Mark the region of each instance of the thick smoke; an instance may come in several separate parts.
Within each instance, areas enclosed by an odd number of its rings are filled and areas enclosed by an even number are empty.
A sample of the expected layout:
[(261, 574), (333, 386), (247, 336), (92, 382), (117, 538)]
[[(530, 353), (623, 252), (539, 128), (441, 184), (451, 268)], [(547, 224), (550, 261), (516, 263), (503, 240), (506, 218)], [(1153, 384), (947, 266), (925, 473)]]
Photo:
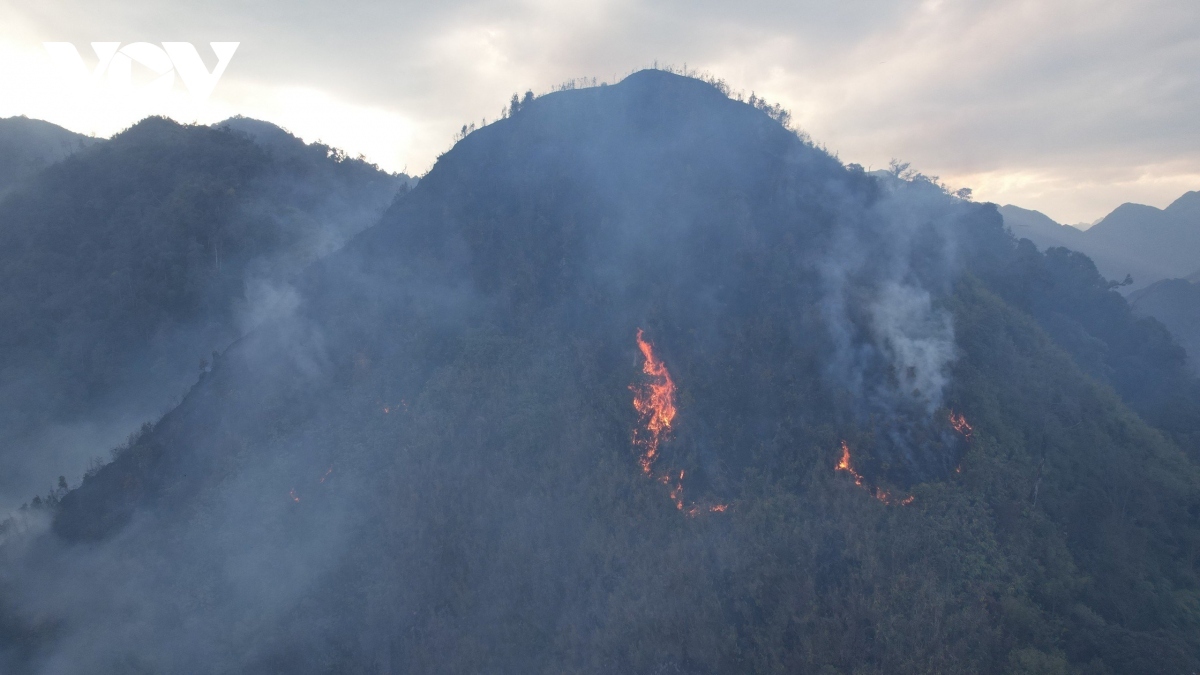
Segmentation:
[(921, 406), (930, 414), (941, 405), (943, 391), (948, 381), (948, 370), (954, 358), (954, 333), (951, 318), (947, 312), (933, 309), (929, 291), (889, 281), (882, 289), (880, 295), (870, 306), (872, 334), (879, 349), (890, 363), (895, 375), (895, 391), (897, 395), (908, 397)]
[(956, 355), (953, 320), (948, 310), (938, 305), (938, 296), (944, 297), (959, 266), (956, 243), (962, 204), (933, 181), (917, 173), (875, 172), (882, 195), (856, 224), (839, 229), (827, 254), (818, 264), (825, 294), (821, 309), (835, 350), (826, 373), (836, 389), (848, 392), (854, 401), (860, 424), (877, 433), (876, 453), (886, 461), (902, 460), (907, 466), (907, 479), (925, 477), (948, 468), (949, 455), (927, 446), (945, 443), (946, 434), (929, 432), (940, 423), (933, 416), (940, 409)]
[[(594, 620), (592, 591), (565, 599), (558, 585), (589, 563), (575, 548), (597, 534), (580, 522), (604, 522), (593, 501), (611, 497), (622, 470), (641, 478), (628, 451), (629, 373), (614, 368), (632, 355), (634, 327), (651, 329), (688, 395), (733, 370), (739, 392), (712, 391), (713, 420), (703, 420), (703, 402), (687, 399), (689, 423), (677, 445), (712, 455), (762, 442), (780, 425), (776, 409), (733, 400), (774, 365), (772, 352), (747, 363), (720, 363), (737, 323), (750, 325), (779, 306), (747, 278), (782, 279), (814, 306), (788, 307), (781, 324), (819, 313), (833, 347), (821, 352), (830, 389), (849, 393), (858, 425), (877, 431), (881, 454), (895, 452), (913, 467), (925, 466), (926, 426), (942, 402), (954, 356), (954, 325), (939, 301), (954, 274), (954, 201), (927, 181), (852, 175), (871, 197), (837, 186), (797, 201), (833, 211), (831, 234), (780, 227), (761, 188), (779, 167), (769, 153), (736, 154), (743, 139), (782, 138), (816, 180), (843, 181), (845, 169), (755, 112), (707, 98), (668, 121), (695, 125), (684, 129), (654, 127), (664, 95), (637, 95), (630, 118), (589, 119), (587, 105), (566, 111), (585, 119), (576, 129), (547, 114), (551, 142), (526, 152), (527, 137), (513, 132), (505, 151), (530, 163), (482, 177), (462, 155), (414, 192), (411, 212), (385, 219), (295, 281), (290, 273), (348, 236), (336, 214), (357, 208), (340, 200), (315, 212), (309, 257), (255, 268), (235, 313), (241, 338), (220, 356), (183, 403), (100, 477), (67, 499), (103, 507), (101, 516), (69, 503), (52, 536), (32, 537), (23, 564), (6, 569), (18, 616), (62, 618), (47, 650), (30, 659), (35, 672), (335, 672), (339, 654), (373, 672), (396, 672), (428, 650), (431, 671), (474, 649), (508, 644), (510, 625), (531, 626), (530, 634)], [(695, 167), (721, 168), (747, 182), (733, 197), (679, 169), (676, 143), (697, 154)], [(797, 233), (822, 243), (808, 270), (790, 256), (765, 273), (766, 241), (788, 241)], [(584, 144), (576, 156), (556, 156), (592, 125), (629, 145), (615, 149)], [(730, 157), (704, 155), (728, 123), (747, 136), (723, 144)], [(706, 464), (716, 485), (721, 469), (745, 458), (719, 456)], [(729, 263), (729, 252), (757, 254), (746, 266)], [(476, 145), (479, 162), (505, 153)], [(576, 387), (581, 372), (603, 393)], [(514, 618), (504, 614), (512, 606), (537, 608)], [(570, 99), (543, 100), (545, 111)], [(729, 170), (720, 160), (747, 162)]]

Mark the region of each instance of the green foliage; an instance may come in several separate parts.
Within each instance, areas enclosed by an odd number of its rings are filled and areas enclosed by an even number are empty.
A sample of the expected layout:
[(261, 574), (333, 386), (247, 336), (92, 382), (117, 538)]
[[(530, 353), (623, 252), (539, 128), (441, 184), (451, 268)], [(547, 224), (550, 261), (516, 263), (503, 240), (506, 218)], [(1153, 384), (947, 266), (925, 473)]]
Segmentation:
[[(953, 202), (930, 180), (919, 197), (950, 203), (964, 268), (912, 267), (954, 320), (957, 357), (944, 404), (971, 420), (972, 438), (936, 446), (961, 470), (926, 471), (918, 483), (878, 466), (867, 478), (914, 501), (884, 503), (835, 467), (844, 438), (868, 467), (880, 432), (856, 414), (845, 384), (831, 380), (815, 251), (844, 228), (873, 224), (882, 185), (800, 141), (754, 107), (727, 101), (709, 86), (659, 74), (625, 85), (539, 97), (513, 117), (468, 136), (377, 226), (306, 278), (306, 316), (321, 340), (303, 347), (291, 323), (250, 335), (227, 353), (182, 404), (64, 499), (53, 529), (62, 540), (120, 555), (122, 570), (155, 590), (154, 625), (132, 625), (94, 670), (170, 669), (172, 654), (149, 649), (162, 625), (203, 625), (214, 648), (203, 665), (214, 672), (941, 673), (1190, 673), (1200, 668), (1200, 473), (1171, 433), (1151, 426), (1134, 363), (1172, 374), (1173, 352), (1153, 324), (1135, 322), (1077, 258), (1055, 252), (1042, 256), (1006, 236), (994, 207)], [(642, 376), (633, 330), (644, 326), (679, 387), (679, 414), (659, 462), (687, 472), (687, 504), (729, 503), (729, 510), (686, 515), (668, 497), (669, 486), (641, 474), (629, 436), (637, 422), (628, 387)], [(863, 239), (867, 260), (891, 240)], [(916, 262), (935, 260), (927, 245), (913, 250)]]
[(327, 240), (338, 228), (327, 221), (365, 226), (387, 205), (399, 181), (362, 163), (331, 156), (325, 146), (308, 146), (276, 129), (290, 144), (265, 147), (244, 134), (227, 129), (179, 125), (166, 119), (150, 118), (106, 142), (80, 152), (52, 166), (0, 202), (0, 354), (2, 427), (7, 442), (53, 421), (74, 418), (118, 398), (145, 398), (179, 390), (179, 380), (194, 378), (196, 360), (238, 337), (247, 279), (258, 278), (283, 283), (303, 265), (329, 250)]

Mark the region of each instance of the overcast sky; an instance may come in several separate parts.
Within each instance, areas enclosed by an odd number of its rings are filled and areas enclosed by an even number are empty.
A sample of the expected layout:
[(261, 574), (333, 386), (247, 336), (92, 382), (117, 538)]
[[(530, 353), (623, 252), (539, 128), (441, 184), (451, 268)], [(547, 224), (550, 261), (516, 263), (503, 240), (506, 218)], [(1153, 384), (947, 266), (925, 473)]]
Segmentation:
[[(1200, 0), (1095, 1), (1091, 0), (850, 0), (745, 2), (624, 0), (433, 2), (329, 2), (297, 1), (172, 3), (144, 0), (0, 0), (0, 116), (24, 114), (104, 137), (155, 111), (188, 121), (212, 122), (237, 113), (270, 120), (311, 141), (318, 138), (393, 170), (426, 171), (465, 122), (494, 119), (513, 92), (529, 89), (541, 94), (564, 80), (580, 77), (611, 81), (655, 62), (700, 69), (791, 109), (798, 126), (843, 160), (881, 169), (896, 157), (956, 188), (972, 187), (978, 199), (1037, 208), (1063, 223), (1092, 222), (1126, 200), (1162, 206), (1200, 185)], [(178, 81), (176, 95), (154, 99), (131, 96), (86, 97), (66, 86), (53, 69), (42, 41), (73, 41), (91, 67), (93, 41), (193, 41), (211, 69), (216, 60), (209, 41), (241, 42), (212, 96), (204, 104), (191, 101)]]

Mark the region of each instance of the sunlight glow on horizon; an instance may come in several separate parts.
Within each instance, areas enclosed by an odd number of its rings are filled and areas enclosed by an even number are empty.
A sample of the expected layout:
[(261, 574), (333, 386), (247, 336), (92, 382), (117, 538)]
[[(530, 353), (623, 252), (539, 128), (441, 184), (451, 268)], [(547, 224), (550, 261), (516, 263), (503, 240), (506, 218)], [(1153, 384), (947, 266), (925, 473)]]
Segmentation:
[[(852, 4), (837, 8), (806, 4), (785, 17), (758, 6), (736, 14), (715, 6), (698, 15), (679, 15), (680, 7), (594, 0), (570, 12), (546, 3), (455, 4), (386, 14), (365, 25), (365, 8), (322, 9), (265, 23), (243, 7), (224, 3), (219, 12), (167, 12), (138, 0), (129, 5), (73, 6), (36, 12), (0, 6), (0, 117), (26, 115), (90, 135), (108, 137), (155, 113), (186, 123), (210, 124), (238, 114), (276, 124), (308, 142), (321, 141), (390, 171), (421, 175), (448, 149), (461, 125), (496, 119), (513, 92), (546, 93), (563, 80), (594, 75), (610, 84), (622, 74), (656, 63), (690, 67), (725, 79), (733, 89), (755, 93), (792, 111), (794, 124), (844, 162), (879, 168), (896, 158), (954, 188), (971, 187), (977, 200), (1037, 209), (1061, 223), (1090, 223), (1127, 201), (1163, 207), (1185, 192), (1200, 189), (1200, 137), (1186, 121), (1197, 78), (1179, 69), (1196, 45), (1169, 41), (1195, 18), (1161, 3), (1142, 11), (1051, 5), (1032, 8), (1004, 0), (987, 10), (928, 0), (875, 10)], [(90, 68), (96, 59), (84, 39), (116, 39), (130, 34), (146, 40), (191, 38), (210, 68), (214, 55), (198, 37), (241, 40), (242, 46), (206, 103), (191, 101), (179, 81), (166, 99), (74, 94), (62, 89), (41, 41), (73, 41)], [(1115, 54), (1105, 63), (1096, 53), (1118, 35), (1141, 61)], [(1165, 84), (1148, 88), (1128, 93), (1149, 72), (1161, 72)], [(1162, 37), (1146, 29), (1161, 25)]]

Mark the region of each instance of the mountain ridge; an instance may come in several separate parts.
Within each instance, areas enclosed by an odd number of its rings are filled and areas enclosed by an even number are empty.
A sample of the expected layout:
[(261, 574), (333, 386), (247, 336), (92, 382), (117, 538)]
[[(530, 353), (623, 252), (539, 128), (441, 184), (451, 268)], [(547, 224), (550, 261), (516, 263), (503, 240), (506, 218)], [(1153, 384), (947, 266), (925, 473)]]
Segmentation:
[(1143, 288), (1160, 279), (1185, 277), (1196, 272), (1196, 262), (1200, 257), (1200, 192), (1190, 191), (1179, 197), (1164, 209), (1135, 203), (1125, 203), (1085, 230), (1059, 224), (1043, 214), (1007, 204), (999, 209), (1016, 236), (1028, 237), (1040, 247), (1063, 246), (1090, 255), (1105, 275), (1120, 282), (1129, 274), (1134, 278), (1129, 290)]
[(19, 116), (0, 119), (0, 198), (23, 180), (40, 170), (82, 149), (103, 141), (73, 132), (49, 122)]
[[(1157, 322), (1138, 322), (1086, 257), (1013, 240), (995, 206), (954, 199), (926, 178), (879, 180), (806, 143), (760, 110), (697, 80), (650, 70), (615, 85), (550, 94), (465, 137), (372, 226), (305, 270), (296, 285), (301, 300), (224, 351), (183, 403), (61, 499), (51, 530), (24, 546), (30, 557), (2, 568), (0, 627), (22, 626), (23, 649), (0, 652), (19, 668), (52, 666), (60, 672), (196, 669), (271, 672), (895, 672), (1183, 672), (1200, 666), (1195, 559), (1200, 548), (1200, 475), (1175, 441), (1129, 408), (1146, 400), (1138, 372), (1176, 376), (1178, 349)], [(664, 382), (651, 353), (670, 376), (673, 415), (646, 468), (636, 391)]]
[(0, 444), (11, 467), (0, 487), (4, 508), (14, 508), (63, 475), (77, 476), (96, 453), (114, 445), (173, 404), (196, 378), (197, 364), (291, 300), (288, 284), (304, 265), (336, 248), (352, 233), (372, 222), (407, 182), (356, 160), (333, 157), (325, 146), (310, 146), (287, 134), (273, 150), (238, 132), (150, 118), (111, 139), (84, 149), (32, 175), (0, 201), (0, 275), (7, 293), (0, 305), (0, 367), (4, 405), (0, 426)]

